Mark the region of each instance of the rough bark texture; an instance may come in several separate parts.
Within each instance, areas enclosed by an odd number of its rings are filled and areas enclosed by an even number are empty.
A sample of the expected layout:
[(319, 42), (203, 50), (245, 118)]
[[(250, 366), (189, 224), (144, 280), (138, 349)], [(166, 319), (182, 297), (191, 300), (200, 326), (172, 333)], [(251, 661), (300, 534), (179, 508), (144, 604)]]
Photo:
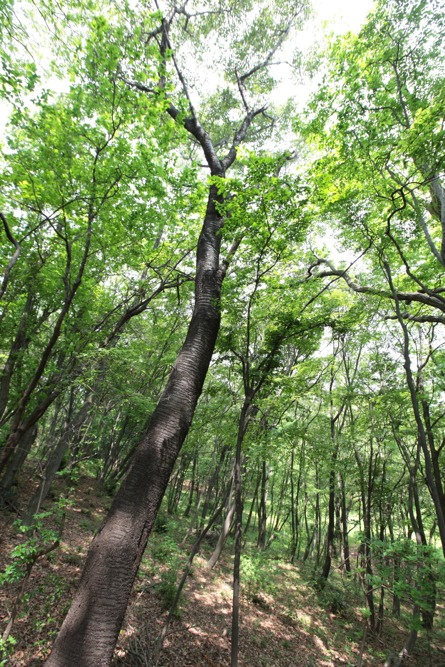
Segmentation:
[(198, 245), (195, 297), (195, 306), (186, 339), (172, 370), (169, 380), (151, 420), (145, 436), (137, 449), (129, 472), (117, 494), (109, 513), (91, 545), (77, 593), (46, 663), (47, 667), (101, 667), (109, 664), (123, 620), (136, 573), (175, 462), (188, 431), (212, 355), (220, 323), (219, 303), (222, 274), (219, 269), (220, 231), (222, 220), (216, 209), (219, 196), (213, 185), (210, 190), (207, 210)]

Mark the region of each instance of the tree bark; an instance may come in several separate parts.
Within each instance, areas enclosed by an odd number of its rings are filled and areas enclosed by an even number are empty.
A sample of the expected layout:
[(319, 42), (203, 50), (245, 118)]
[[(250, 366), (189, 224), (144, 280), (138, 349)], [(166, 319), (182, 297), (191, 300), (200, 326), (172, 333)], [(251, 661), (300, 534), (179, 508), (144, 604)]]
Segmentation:
[(238, 663), (239, 639), (239, 614), (240, 592), (240, 566), (242, 546), (242, 520), (243, 512), (242, 489), (242, 476), (241, 472), (242, 462), (242, 446), (248, 423), (248, 416), (251, 405), (251, 396), (246, 395), (241, 411), (238, 430), (234, 471), (234, 488), (236, 515), (235, 538), (235, 548), (233, 574), (233, 590), (232, 613), (231, 640), (231, 667), (237, 667)]
[(167, 385), (152, 416), (145, 436), (135, 452), (131, 467), (115, 498), (109, 513), (94, 539), (89, 551), (78, 590), (46, 663), (47, 667), (105, 667), (110, 662), (125, 613), (135, 577), (176, 459), (189, 429), (211, 359), (220, 323), (220, 301), (221, 285), (224, 273), (219, 264), (222, 218), (216, 209), (222, 198), (213, 184), (210, 188), (206, 213), (198, 244), (195, 295), (195, 304), (186, 339), (170, 375)]
[(342, 547), (341, 545), (342, 553), (342, 566), (345, 572), (351, 573), (351, 568), (349, 547), (348, 528), (347, 523), (349, 510), (346, 503), (346, 495), (344, 478), (341, 474), (340, 477), (341, 503), (341, 533)]
[(215, 566), (220, 556), (226, 539), (229, 532), (233, 517), (235, 513), (235, 500), (232, 496), (233, 478), (233, 471), (232, 473), (232, 486), (228, 497), (226, 514), (224, 520), (217, 544), (209, 560), (207, 561), (206, 565), (210, 570)]
[(267, 516), (267, 509), (266, 505), (267, 497), (267, 486), (268, 478), (266, 461), (263, 458), (262, 465), (260, 499), (258, 505), (258, 533), (257, 544), (258, 548), (263, 549), (266, 547), (266, 538)]

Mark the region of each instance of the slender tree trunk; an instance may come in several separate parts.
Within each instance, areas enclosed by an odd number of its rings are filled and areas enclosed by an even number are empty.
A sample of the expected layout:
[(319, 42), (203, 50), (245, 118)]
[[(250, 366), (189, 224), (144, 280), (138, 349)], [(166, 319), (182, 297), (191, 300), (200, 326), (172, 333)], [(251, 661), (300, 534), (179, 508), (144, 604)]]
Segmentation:
[[(289, 472), (286, 468), (282, 481), (274, 520), (270, 530), (266, 545), (267, 549), (280, 532), (287, 521), (291, 513), (291, 509), (288, 509), (283, 517), (283, 505), (288, 487), (289, 477)], [(271, 520), (273, 515), (271, 511)]]
[(315, 567), (319, 566), (321, 554), (320, 555), (321, 543), (321, 520), (320, 499), (320, 495), (319, 491), (320, 487), (320, 478), (318, 466), (315, 461), (315, 482), (317, 490), (315, 497), (315, 516), (314, 535), (314, 539), (313, 550), (315, 550), (316, 556)]
[(55, 447), (50, 453), (48, 457), (42, 473), (42, 478), (28, 505), (24, 518), (25, 523), (31, 523), (33, 515), (39, 511), (41, 504), (46, 497), (57, 472), (59, 469), (65, 454), (68, 450), (72, 441), (73, 436), (78, 433), (88, 414), (90, 407), (91, 395), (87, 400), (75, 416), (72, 423), (67, 425), (67, 427), (60, 437)]
[(418, 390), (417, 390), (411, 365), (409, 339), (408, 329), (401, 312), (400, 305), (393, 283), (389, 264), (385, 261), (384, 266), (389, 284), (394, 298), (397, 318), (403, 333), (403, 346), (404, 368), (414, 416), (417, 427), (419, 448), (422, 452), (425, 466), (425, 478), (435, 509), (437, 522), (443, 553), (445, 557), (445, 511), (443, 490), (441, 487), (441, 477), (439, 472), (439, 479), (440, 481), (439, 488), (436, 482), (435, 471), (433, 462), (434, 453), (432, 457), (430, 449), (431, 441), (428, 438), (428, 420), (425, 426), (424, 418), (430, 419), (428, 412), (422, 416), (419, 403), (420, 399)]
[[(339, 441), (336, 424), (345, 409), (345, 404), (344, 402), (334, 414), (333, 389), (335, 376), (333, 368), (331, 366), (331, 376), (329, 389), (330, 401), (330, 428), (331, 456), (331, 462), (329, 476), (328, 526), (327, 525), (326, 547), (326, 554), (319, 581), (321, 589), (325, 586), (330, 572), (332, 560), (332, 556), (334, 552), (335, 520), (335, 502), (336, 498), (335, 493), (335, 486), (337, 462), (339, 447)], [(334, 358), (336, 355), (337, 350), (334, 349)], [(341, 431), (342, 425), (337, 429)]]
[(268, 478), (266, 461), (264, 459), (262, 462), (261, 478), (260, 497), (258, 505), (258, 532), (257, 545), (259, 549), (264, 549), (266, 545), (266, 537), (267, 515), (266, 503), (267, 499), (267, 486)]
[(392, 613), (396, 618), (400, 618), (401, 604), (400, 598), (396, 591), (400, 580), (401, 560), (400, 556), (394, 556), (393, 561), (393, 586), (392, 609)]
[[(205, 520), (208, 512), (213, 490), (219, 478), (221, 470), (223, 466), (227, 454), (230, 450), (229, 446), (225, 445), (222, 449), (220, 455), (217, 465), (211, 477), (206, 490), (204, 503), (201, 515), (201, 523)], [(215, 442), (215, 455), (217, 450), (216, 447), (218, 442)]]
[[(421, 610), (422, 618), (422, 627), (427, 630), (433, 630), (434, 613), (436, 605), (436, 584), (434, 576), (428, 561), (428, 554), (424, 552), (422, 562), (418, 562), (418, 571), (422, 570), (426, 573), (421, 576), (424, 580), (423, 588), (429, 588), (425, 592), (424, 602), (426, 603)], [(409, 512), (416, 538), (416, 541), (419, 546), (427, 547), (427, 541), (421, 511), (416, 478), (416, 469), (410, 473)]]
[[(384, 462), (380, 479), (380, 492), (378, 496), (379, 532), (379, 539), (382, 545), (385, 540), (385, 528), (387, 522), (383, 505), (384, 491), (386, 479), (386, 467)], [(384, 624), (384, 609), (385, 587), (382, 583), (380, 587), (380, 595), (377, 613), (376, 628), (377, 635), (381, 636)], [(386, 559), (381, 552), (379, 556), (380, 566), (382, 567)]]
[(259, 486), (261, 481), (261, 476), (259, 473), (257, 476), (255, 488), (247, 519), (244, 531), (245, 536), (247, 541), (247, 535), (250, 525), (253, 513), (257, 499), (259, 490)]
[[(198, 455), (197, 450), (193, 456), (192, 469), (192, 476), (189, 495), (189, 499), (188, 504), (184, 512), (184, 517), (189, 517), (190, 513), (193, 503), (193, 498), (195, 491), (195, 485), (197, 488), (196, 475), (196, 470)], [(199, 498), (199, 492), (198, 495)]]
[(174, 514), (177, 508), (179, 503), (183, 485), (185, 480), (185, 476), (189, 461), (190, 460), (189, 455), (182, 455), (179, 459), (176, 470), (171, 479), (169, 485), (167, 509), (169, 514)]
[[(242, 460), (242, 444), (247, 427), (248, 421), (248, 414), (250, 406), (250, 396), (246, 396), (241, 411), (237, 439), (234, 472), (234, 488), (236, 513), (235, 534), (235, 548), (233, 574), (233, 593), (231, 637), (231, 667), (237, 667), (238, 663), (239, 639), (239, 612), (240, 590), (240, 565), (242, 546), (242, 517), (243, 513), (242, 490), (242, 477), (241, 472)], [(263, 467), (263, 474), (265, 471), (265, 467)]]
[(306, 535), (306, 545), (302, 560), (306, 562), (310, 554), (312, 547), (313, 542), (315, 537), (316, 525), (314, 524), (311, 530), (309, 526), (308, 513), (308, 496), (306, 492), (305, 494), (304, 515), (304, 519)]
[(326, 542), (326, 554), (320, 578), (320, 585), (324, 586), (328, 578), (331, 568), (335, 522), (335, 479), (336, 473), (335, 469), (338, 450), (338, 445), (335, 443), (331, 458), (331, 468), (329, 476), (329, 492), (328, 515), (328, 522)]
[(123, 448), (125, 445), (124, 437), (129, 426), (130, 420), (130, 415), (128, 414), (122, 418), (118, 433), (110, 438), (110, 446), (104, 456), (103, 461), (103, 466), (99, 478), (102, 483), (105, 481), (115, 467), (122, 453)]
[(340, 475), (341, 501), (341, 527), (342, 549), (342, 565), (346, 573), (351, 573), (350, 553), (349, 548), (348, 528), (347, 524), (348, 516), (348, 509), (346, 503), (345, 481), (342, 475)]
[(374, 632), (376, 619), (372, 579), (373, 575), (371, 545), (371, 503), (373, 487), (373, 438), (371, 434), (370, 443), (370, 449), (367, 478), (365, 481), (364, 467), (363, 462), (357, 448), (354, 449), (355, 455), (359, 470), (360, 482), (361, 501), (363, 517), (363, 541), (359, 548), (362, 564), (362, 571), (367, 574), (361, 576), (362, 584), (369, 613), (369, 622), (370, 630)]
[[(233, 517), (235, 513), (235, 500), (232, 496), (232, 490), (228, 496), (228, 500), (226, 514), (216, 546), (210, 558), (207, 562), (207, 566), (210, 570), (215, 566), (220, 556), (226, 539), (229, 532)], [(232, 487), (233, 485), (233, 475), (232, 477)]]

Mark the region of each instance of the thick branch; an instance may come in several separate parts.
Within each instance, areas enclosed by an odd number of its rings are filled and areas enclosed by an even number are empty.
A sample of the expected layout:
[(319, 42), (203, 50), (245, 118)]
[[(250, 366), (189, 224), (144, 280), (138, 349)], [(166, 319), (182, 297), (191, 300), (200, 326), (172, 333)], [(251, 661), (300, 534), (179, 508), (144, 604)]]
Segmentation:
[[(406, 311), (401, 312), (401, 317), (405, 320), (411, 321), (419, 323), (431, 323), (436, 324), (438, 323), (445, 324), (445, 318), (435, 316), (423, 315), (414, 315)], [(393, 320), (398, 319), (396, 315), (388, 315), (384, 318), (387, 320)]]
[(223, 169), (226, 170), (232, 165), (236, 158), (238, 145), (239, 146), (245, 138), (249, 128), (254, 118), (259, 115), (265, 113), (266, 108), (265, 106), (256, 110), (247, 112), (247, 113), (241, 125), (235, 134), (230, 148), (222, 162)]
[[(427, 222), (424, 217), (421, 210), (418, 200), (414, 193), (411, 190), (411, 194), (414, 204), (416, 213), (417, 213), (420, 225), (428, 245), (431, 251), (434, 256), (442, 266), (445, 266), (445, 239), (443, 235), (442, 239), (442, 249), (441, 253), (437, 248), (432, 238), (428, 228)], [(445, 207), (444, 209), (444, 221), (442, 224), (445, 228)]]
[[(200, 145), (204, 153), (207, 163), (211, 170), (212, 175), (223, 175), (223, 167), (216, 153), (212, 142), (208, 134), (204, 129), (194, 114), (193, 107), (190, 108), (193, 112), (192, 117), (181, 118), (181, 112), (171, 102), (166, 110), (170, 117), (177, 122), (181, 122), (183, 126), (197, 141)], [(126, 84), (142, 92), (153, 94), (157, 92), (155, 88), (146, 85), (139, 82), (121, 78)]]
[(445, 265), (445, 190), (438, 178), (432, 179), (432, 190), (434, 194), (437, 198), (440, 206), (439, 212), (442, 232), (441, 245), (441, 263)]
[(7, 237), (10, 242), (14, 245), (15, 249), (13, 255), (9, 261), (5, 270), (5, 271), (1, 287), (0, 288), (0, 298), (2, 297), (6, 290), (8, 284), (10, 272), (19, 258), (20, 257), (21, 249), (20, 245), (13, 236), (9, 228), (6, 218), (2, 212), (0, 212), (0, 218), (3, 224), (4, 229)]
[[(378, 296), (390, 299), (394, 299), (393, 292), (381, 289), (360, 285), (353, 280), (348, 274), (348, 269), (343, 270), (337, 269), (327, 260), (319, 258), (308, 270), (309, 275), (312, 276), (312, 269), (323, 264), (327, 266), (329, 270), (317, 272), (317, 277), (322, 278), (335, 276), (344, 280), (348, 286), (355, 292)], [(412, 302), (417, 302), (439, 310), (445, 313), (445, 305), (442, 299), (437, 296), (432, 290), (428, 293), (420, 292), (404, 292), (400, 291), (396, 293), (397, 300), (405, 302), (408, 306)], [(429, 321), (441, 322), (441, 317), (437, 317)]]

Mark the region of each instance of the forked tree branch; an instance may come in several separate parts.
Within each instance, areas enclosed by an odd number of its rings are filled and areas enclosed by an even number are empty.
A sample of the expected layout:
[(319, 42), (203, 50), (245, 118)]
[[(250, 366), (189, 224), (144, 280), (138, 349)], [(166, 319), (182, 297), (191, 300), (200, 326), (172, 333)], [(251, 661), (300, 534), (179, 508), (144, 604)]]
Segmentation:
[[(360, 285), (351, 278), (348, 272), (350, 268), (344, 269), (338, 269), (333, 266), (330, 261), (326, 259), (319, 258), (308, 268), (308, 277), (314, 277), (313, 272), (314, 269), (323, 265), (328, 267), (327, 270), (320, 271), (314, 276), (318, 278), (331, 277), (336, 277), (344, 280), (350, 289), (357, 293), (367, 294), (394, 300), (394, 295), (392, 291), (375, 288), (368, 286)], [(437, 296), (434, 292), (430, 291), (428, 293), (422, 292), (412, 292), (398, 291), (396, 294), (397, 298), (408, 305), (413, 302), (419, 303), (439, 310), (445, 314), (445, 305), (442, 298)], [(411, 319), (414, 321), (437, 322), (443, 322), (444, 318), (432, 315), (421, 320), (416, 316), (405, 317), (405, 319)]]

